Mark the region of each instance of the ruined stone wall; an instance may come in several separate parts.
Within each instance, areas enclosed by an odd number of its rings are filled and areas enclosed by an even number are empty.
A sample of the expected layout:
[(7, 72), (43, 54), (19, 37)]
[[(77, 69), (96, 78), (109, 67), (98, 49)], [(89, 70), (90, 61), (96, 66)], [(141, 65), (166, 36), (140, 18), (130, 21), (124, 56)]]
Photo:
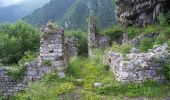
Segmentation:
[(0, 68), (0, 95), (6, 95), (4, 96), (8, 95), (12, 95), (16, 92), (23, 90), (26, 86), (25, 87), (26, 81), (24, 80), (15, 80), (7, 75), (7, 72), (8, 68), (6, 67), (2, 68), (4, 67)]
[(157, 45), (155, 46), (146, 53), (141, 53), (140, 50), (133, 48), (130, 53), (123, 56), (123, 54), (117, 53), (110, 51), (107, 55), (107, 60), (111, 70), (115, 75), (116, 76), (116, 80), (123, 83), (128, 82), (143, 82), (148, 79), (150, 79), (158, 81), (165, 81), (165, 79), (163, 74), (161, 71), (162, 67), (161, 65), (166, 61), (170, 54), (169, 55), (167, 48), (168, 48), (168, 44), (164, 44), (160, 46)]
[[(44, 35), (41, 39), (40, 54), (35, 61), (31, 62), (25, 64), (25, 75), (20, 79), (14, 80), (12, 77), (8, 76), (8, 72), (9, 68), (8, 67), (0, 68), (0, 95), (6, 96), (13, 95), (17, 92), (20, 91), (24, 91), (27, 87), (28, 82), (30, 81), (34, 82), (35, 81), (41, 80), (44, 76), (46, 74), (50, 72), (56, 72), (61, 78), (65, 77), (65, 69), (67, 68), (68, 58), (74, 56), (76, 56), (78, 53), (77, 46), (76, 48), (77, 41), (76, 39), (72, 37), (66, 38), (64, 36), (64, 31), (61, 29), (57, 29), (50, 24), (46, 24), (48, 25), (43, 29)], [(48, 65), (45, 64), (45, 62), (48, 62)]]
[(91, 57), (92, 55), (92, 49), (96, 47), (96, 41), (97, 43), (96, 38), (96, 21), (94, 17), (90, 17), (88, 21), (88, 56)]
[(78, 45), (77, 41), (79, 41), (74, 37), (66, 37), (65, 40), (65, 46), (67, 50), (68, 54), (68, 57), (73, 57), (78, 55), (78, 47), (77, 49)]
[(53, 71), (57, 71), (59, 76), (63, 77), (64, 76), (64, 72), (67, 66), (66, 61), (66, 57), (64, 49), (65, 48), (64, 35), (64, 31), (60, 29), (58, 29), (58, 28), (51, 25), (47, 25), (44, 30), (44, 35), (41, 39), (40, 45), (41, 43), (40, 52), (40, 60), (41, 58), (40, 62), (41, 66), (48, 66), (44, 64), (46, 63), (44, 62), (48, 62), (51, 63), (50, 67), (51, 67), (55, 70)]
[(93, 49), (97, 49), (109, 47), (115, 42), (119, 43), (120, 45), (122, 42), (122, 40), (123, 36), (117, 39), (115, 39), (110, 36), (101, 34), (102, 33), (97, 33), (96, 30), (96, 22), (95, 18), (91, 17), (90, 17), (88, 21), (88, 53), (89, 57), (92, 57), (94, 55), (93, 50)]

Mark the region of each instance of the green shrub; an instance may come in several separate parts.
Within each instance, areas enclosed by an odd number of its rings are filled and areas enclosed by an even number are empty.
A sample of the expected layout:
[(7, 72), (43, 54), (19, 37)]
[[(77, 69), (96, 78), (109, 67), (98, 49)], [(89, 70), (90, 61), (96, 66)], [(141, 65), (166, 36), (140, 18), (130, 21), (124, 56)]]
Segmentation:
[(149, 34), (154, 32), (158, 32), (163, 28), (158, 25), (151, 25), (149, 26), (148, 26), (144, 28), (143, 29), (143, 33), (145, 34)]
[(15, 96), (15, 100), (54, 100), (58, 99), (57, 97), (62, 94), (66, 94), (69, 93), (75, 89), (75, 88), (74, 84), (69, 82), (60, 83), (54, 84), (56, 83), (51, 83), (47, 84), (43, 82), (37, 82), (33, 83), (30, 83), (29, 85), (29, 89), (24, 93), (18, 94)]
[(166, 79), (170, 80), (170, 60), (169, 57), (165, 63), (164, 63), (162, 68), (162, 72), (166, 78)]
[(126, 31), (128, 34), (128, 38), (131, 39), (132, 39), (137, 36), (141, 33), (141, 30), (137, 27), (128, 27), (126, 30)]
[(118, 52), (124, 54), (129, 53), (129, 52), (132, 48), (132, 46), (128, 44), (119, 45), (115, 43), (113, 45), (112, 43), (111, 50), (112, 50), (116, 52)]
[(84, 64), (88, 62), (88, 60), (83, 57), (79, 57), (79, 58), (70, 59), (69, 64), (67, 70), (66, 70), (68, 75), (71, 76), (75, 77), (76, 78), (82, 78), (83, 76), (81, 72), (84, 65)]
[(56, 72), (53, 72), (45, 74), (44, 79), (44, 81), (48, 83), (49, 82), (54, 82), (54, 81), (59, 79), (58, 74), (57, 76)]
[(101, 33), (108, 36), (110, 36), (112, 38), (116, 39), (120, 38), (123, 33), (124, 29), (118, 26), (113, 26), (113, 27), (106, 29)]
[(158, 16), (159, 24), (163, 26), (169, 25), (168, 24), (168, 23), (167, 19), (163, 13), (162, 13)]
[(147, 49), (151, 49), (153, 46), (153, 40), (150, 38), (144, 38), (140, 43), (139, 48), (141, 51), (146, 52), (149, 50)]
[(18, 61), (18, 65), (23, 66), (21, 65), (25, 65), (25, 63), (28, 63), (32, 61), (35, 61), (37, 57), (37, 54), (35, 52), (34, 54), (30, 52), (25, 52), (24, 56)]
[(113, 51), (119, 51), (120, 45), (116, 43), (113, 43), (110, 49)]
[(164, 95), (166, 95), (167, 90), (166, 85), (161, 84), (153, 81), (146, 81), (145, 83), (137, 84), (133, 83), (119, 84), (114, 83), (110, 85), (109, 85), (96, 89), (96, 92), (100, 94), (111, 95), (117, 96), (121, 94), (124, 96), (130, 97), (130, 98), (134, 97), (145, 96), (152, 99), (155, 98), (164, 97)]
[(166, 29), (161, 32), (161, 34), (164, 34), (168, 39), (170, 36), (170, 28), (168, 26)]
[(38, 30), (26, 23), (21, 21), (18, 21), (18, 22), (11, 24), (4, 24), (0, 25), (0, 52), (0, 63), (7, 64), (15, 64), (21, 59), (25, 52), (29, 51), (34, 52), (38, 50), (39, 49), (40, 33)]
[(105, 54), (104, 55), (104, 50), (102, 49), (93, 49), (92, 51), (93, 55), (92, 55), (90, 60), (92, 60), (90, 61), (95, 63), (95, 64), (99, 63), (103, 63), (103, 58)]
[(132, 46), (128, 44), (124, 44), (120, 46), (119, 51), (119, 52), (124, 54), (129, 53), (129, 52), (132, 48)]
[(155, 38), (154, 45), (160, 45), (166, 42), (167, 41), (166, 38), (167, 38), (164, 34), (160, 34), (159, 36)]
[(11, 66), (8, 70), (8, 74), (7, 72), (8, 76), (9, 76), (13, 78), (15, 80), (21, 79), (25, 74), (25, 70), (26, 70), (24, 66)]
[(85, 58), (80, 57), (76, 59), (72, 59), (69, 64), (69, 66), (67, 70), (67, 75), (69, 76), (73, 76), (75, 78), (79, 79), (83, 79), (87, 80), (86, 82), (90, 80), (92, 80), (105, 83), (113, 82), (115, 81), (114, 76), (110, 71), (108, 67), (109, 66), (106, 66), (102, 64), (99, 61), (98, 63), (91, 59), (92, 60), (87, 60), (89, 59)]
[(52, 66), (52, 62), (49, 60), (45, 60), (44, 62), (43, 60), (43, 65), (45, 66), (49, 66), (48, 67)]
[(80, 30), (69, 30), (71, 31), (66, 31), (65, 34), (67, 36), (71, 36), (75, 37), (78, 41), (77, 42), (78, 50), (78, 54), (81, 55), (87, 55), (88, 51), (87, 37), (87, 33), (84, 32)]

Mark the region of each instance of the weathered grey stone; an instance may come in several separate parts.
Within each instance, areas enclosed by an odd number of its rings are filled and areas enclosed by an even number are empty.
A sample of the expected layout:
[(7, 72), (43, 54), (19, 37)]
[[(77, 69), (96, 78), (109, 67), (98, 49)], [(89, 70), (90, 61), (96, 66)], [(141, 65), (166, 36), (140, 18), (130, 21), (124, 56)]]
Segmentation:
[(101, 83), (94, 83), (94, 86), (95, 88), (99, 88), (103, 86), (103, 84)]
[(64, 78), (65, 77), (65, 73), (62, 71), (63, 72), (58, 72), (58, 75), (60, 78)]
[(117, 53), (111, 52), (108, 53), (107, 56), (110, 61), (109, 65), (112, 72), (115, 73), (116, 79), (121, 82), (132, 82), (130, 81), (137, 82), (142, 82), (146, 80), (147, 79), (153, 79), (157, 81), (162, 81), (166, 79), (160, 75), (162, 74), (157, 71), (161, 69), (161, 64), (165, 62), (169, 56), (170, 54), (169, 55), (167, 48), (168, 50), (168, 45), (166, 44), (164, 44), (160, 46), (154, 46), (154, 48), (148, 52), (146, 53), (134, 53), (126, 54), (125, 57), (128, 58), (128, 61), (123, 60), (121, 54)]
[[(46, 27), (42, 30), (45, 34), (41, 39), (40, 44), (41, 42), (40, 50), (40, 54), (35, 61), (27, 63), (25, 65), (26, 70), (25, 71), (25, 77), (24, 75), (22, 79), (15, 80), (9, 76), (7, 74), (9, 69), (12, 69), (8, 67), (0, 67), (0, 95), (7, 96), (15, 95), (15, 93), (21, 91), (26, 90), (28, 82), (31, 81), (35, 82), (33, 81), (41, 80), (44, 76), (46, 73), (55, 72), (53, 71), (57, 72), (58, 76), (62, 78), (65, 77), (65, 71), (67, 67), (67, 61), (68, 57), (70, 57), (76, 55), (78, 51), (76, 45), (72, 45), (72, 44), (76, 44), (74, 40), (73, 42), (72, 39), (68, 38), (68, 41), (72, 41), (65, 46), (66, 45), (64, 37), (64, 31), (61, 29), (56, 29), (48, 23)], [(44, 66), (44, 64), (42, 64), (46, 61), (50, 61), (50, 62), (52, 66)], [(74, 53), (72, 52), (72, 48), (74, 48)], [(66, 55), (68, 54), (72, 54), (71, 56)], [(68, 46), (69, 48), (66, 47)]]
[(133, 47), (130, 51), (130, 53), (141, 53), (141, 50), (137, 49)]

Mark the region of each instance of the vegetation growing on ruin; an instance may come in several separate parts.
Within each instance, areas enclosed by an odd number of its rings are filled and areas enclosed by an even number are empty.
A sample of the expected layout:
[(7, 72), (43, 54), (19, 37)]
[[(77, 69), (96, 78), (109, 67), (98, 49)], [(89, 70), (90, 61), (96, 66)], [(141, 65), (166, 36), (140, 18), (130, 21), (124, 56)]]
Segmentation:
[[(54, 100), (57, 98), (61, 98), (74, 99), (69, 95), (75, 95), (80, 98), (84, 100), (109, 100), (115, 98), (119, 100), (119, 99), (123, 99), (125, 97), (130, 98), (134, 98), (143, 96), (148, 98), (151, 99), (159, 99), (170, 95), (170, 88), (168, 84), (164, 84), (155, 82), (151, 80), (146, 81), (146, 82), (141, 84), (133, 83), (121, 84), (115, 80), (114, 75), (109, 71), (108, 67), (103, 65), (99, 62), (98, 63), (94, 60), (92, 59), (90, 60), (84, 57), (73, 58), (69, 63), (69, 68), (67, 69), (67, 73), (65, 78), (61, 79), (57, 76), (55, 72), (50, 73), (46, 74), (43, 80), (39, 82), (30, 83), (29, 85), (29, 89), (25, 92), (17, 94), (13, 99), (16, 100), (21, 100), (34, 99), (32, 100), (47, 99)], [(95, 82), (100, 82), (105, 85), (104, 86), (99, 88), (95, 88), (94, 85)]]
[[(30, 82), (26, 91), (23, 91), (8, 99), (11, 100), (45, 100), (68, 99), (74, 99), (73, 95), (74, 96), (81, 99), (86, 100), (111, 100), (116, 99), (121, 100), (125, 98), (129, 99), (131, 98), (146, 97), (152, 100), (153, 99), (158, 100), (170, 96), (170, 86), (169, 81), (163, 83), (159, 83), (152, 80), (147, 80), (143, 83), (128, 83), (122, 84), (116, 81), (114, 74), (110, 71), (109, 67), (103, 64), (103, 58), (105, 54), (109, 50), (124, 54), (128, 54), (131, 49), (132, 49), (132, 45), (127, 43), (122, 45), (115, 43), (113, 43), (111, 47), (99, 49), (93, 49), (94, 55), (90, 58), (86, 57), (88, 53), (87, 33), (80, 30), (68, 30), (65, 32), (65, 36), (73, 36), (77, 39), (78, 51), (78, 56), (69, 59), (68, 67), (66, 70), (66, 77), (60, 79), (56, 72), (47, 73), (42, 80), (35, 82)], [(11, 66), (9, 69), (7, 74), (15, 80), (21, 79), (25, 73), (25, 63), (33, 61), (36, 59), (39, 46), (40, 36), (40, 32), (32, 26), (24, 22), (20, 21), (13, 24), (6, 24), (0, 25), (0, 63)], [(169, 14), (162, 15), (162, 13), (158, 18), (160, 22), (154, 25), (149, 25), (143, 28), (134, 26), (123, 28), (119, 26), (114, 26), (104, 30), (98, 27), (99, 33), (103, 35), (109, 36), (113, 39), (117, 39), (121, 37), (123, 33), (127, 33), (129, 40), (131, 40), (138, 36), (157, 32), (161, 35), (151, 38), (145, 38), (140, 41), (138, 49), (145, 53), (155, 45), (166, 43), (170, 46), (170, 25), (166, 22), (168, 22)], [(77, 0), (78, 3), (74, 3), (75, 7), (68, 9), (72, 4), (68, 1), (67, 8), (65, 5), (63, 12), (60, 12), (59, 15), (55, 15), (56, 19), (52, 16), (53, 21), (61, 19), (61, 15), (65, 15), (64, 19), (67, 19), (67, 15), (71, 17), (70, 21), (76, 24), (70, 27), (76, 27), (80, 28), (85, 29), (85, 20), (81, 21), (80, 17), (85, 18), (84, 14), (79, 14), (83, 11), (87, 14), (87, 9), (84, 9), (85, 7), (84, 2), (81, 2), (81, 0)], [(39, 25), (43, 24), (47, 21), (49, 16), (58, 13), (58, 11), (54, 9), (56, 4), (52, 4), (52, 6), (42, 8), (45, 9), (51, 9), (56, 12), (41, 12), (44, 11), (40, 9), (33, 13), (34, 18), (28, 17), (24, 19), (31, 20), (33, 24)], [(164, 64), (160, 65), (164, 68), (161, 70), (165, 75), (166, 79), (170, 80), (170, 62), (168, 59)], [(96, 14), (98, 15), (97, 19), (106, 19), (108, 15), (104, 15), (105, 9), (101, 7), (102, 12)], [(51, 61), (44, 61), (43, 64), (47, 66), (51, 66)], [(37, 16), (47, 13), (50, 14), (43, 18), (42, 16), (36, 20)], [(93, 83), (102, 83), (103, 86), (99, 87), (95, 87)], [(103, 23), (99, 22), (100, 25), (110, 26), (110, 23)], [(63, 14), (68, 10), (70, 12), (67, 14)], [(61, 0), (59, 4), (63, 5), (62, 0)], [(75, 15), (74, 20), (71, 15)], [(82, 9), (76, 9), (80, 7), (82, 7)], [(97, 3), (97, 0), (92, 1)], [(0, 97), (0, 100), (4, 98)], [(78, 16), (76, 14), (78, 11)], [(73, 13), (74, 10), (76, 13)], [(38, 23), (34, 23), (37, 21)], [(96, 9), (96, 7), (93, 8)]]
[(87, 37), (87, 33), (80, 30), (68, 30), (70, 31), (66, 31), (65, 34), (66, 37), (75, 37), (77, 40), (78, 54), (81, 55), (87, 55), (88, 51), (88, 43), (87, 45), (88, 42)]

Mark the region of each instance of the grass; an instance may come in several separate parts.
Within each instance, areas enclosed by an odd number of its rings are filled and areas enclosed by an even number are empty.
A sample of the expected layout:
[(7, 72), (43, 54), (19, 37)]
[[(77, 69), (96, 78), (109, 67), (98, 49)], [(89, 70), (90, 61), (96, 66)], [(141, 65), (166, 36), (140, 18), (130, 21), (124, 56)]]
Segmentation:
[(156, 24), (154, 25), (150, 25), (146, 27), (140, 27), (132, 26), (127, 28), (123, 28), (116, 25), (107, 29), (103, 30), (105, 31), (100, 31), (101, 34), (109, 36), (114, 39), (117, 39), (121, 37), (123, 33), (127, 33), (128, 35), (129, 40), (130, 40), (136, 37), (137, 36), (144, 34), (149, 34), (155, 32), (159, 32), (164, 34), (164, 33), (169, 36), (170, 36), (170, 25), (163, 26)]
[[(120, 84), (120, 83), (116, 81), (114, 76), (110, 70), (109, 71), (109, 67), (102, 64), (102, 60), (104, 52), (104, 50), (96, 49), (95, 51), (94, 49), (95, 55), (95, 56), (90, 59), (83, 57), (71, 58), (69, 64), (69, 65), (66, 71), (66, 77), (62, 79), (61, 79), (57, 76), (55, 72), (46, 74), (43, 80), (38, 82), (30, 83), (29, 86), (28, 90), (22, 93), (17, 94), (14, 98), (13, 100), (54, 100), (59, 99), (60, 96), (65, 95), (68, 100), (71, 99), (70, 94), (75, 94), (79, 95), (82, 100), (114, 100), (112, 99), (121, 100), (125, 98), (125, 97), (130, 98), (142, 97), (146, 97), (149, 99), (155, 99), (157, 100), (170, 96), (170, 84), (163, 84), (159, 83), (149, 80), (144, 83), (139, 84), (135, 83)], [(154, 32), (159, 32), (162, 34), (161, 35), (157, 37), (152, 39), (148, 38), (143, 39), (140, 44), (139, 47), (143, 52), (146, 52), (155, 45), (158, 45), (163, 43), (167, 41), (170, 46), (170, 41), (169, 39), (170, 35), (170, 31), (169, 26), (165, 26), (153, 25), (155, 26), (150, 26), (143, 28), (131, 27), (122, 30), (118, 27), (111, 28), (105, 31), (104, 34), (109, 35), (115, 37), (119, 37), (122, 33), (123, 32), (127, 32), (129, 36), (129, 39), (132, 39), (137, 36), (141, 34), (146, 34)], [(108, 50), (113, 50), (124, 54), (128, 53), (132, 47), (132, 46), (127, 44), (121, 45), (115, 44), (111, 45), (113, 46)], [(78, 42), (81, 49), (82, 44), (87, 44), (85, 39), (86, 35), (81, 36), (79, 33), (82, 33), (80, 32), (75, 31), (73, 33), (69, 32), (66, 32), (67, 36), (73, 35), (77, 38), (79, 38), (84, 37), (83, 41)], [(103, 87), (99, 88), (94, 88), (93, 83), (98, 82), (104, 84)], [(167, 64), (168, 65), (165, 70), (167, 76), (169, 76), (169, 65)], [(81, 81), (77, 81), (77, 79), (81, 79)], [(85, 53), (82, 48), (82, 51), (79, 51)]]
[(157, 99), (162, 97), (169, 96), (170, 94), (169, 95), (170, 91), (169, 89), (170, 87), (168, 85), (162, 84), (152, 81), (148, 81), (142, 84), (131, 83), (125, 84), (117, 84), (113, 83), (107, 86), (100, 88), (95, 91), (98, 91), (96, 92), (100, 94), (111, 95), (117, 96), (122, 95), (124, 95), (124, 97), (128, 97), (131, 98), (143, 96), (151, 99), (157, 98)]
[[(96, 60), (90, 60), (84, 57), (79, 57), (71, 60), (69, 64), (65, 78), (61, 79), (57, 76), (55, 72), (46, 74), (43, 80), (38, 82), (30, 83), (27, 91), (22, 93), (17, 94), (13, 99), (14, 100), (54, 100), (58, 99), (62, 96), (64, 95), (68, 100), (72, 98), (68, 95), (72, 95), (70, 94), (78, 95), (83, 100), (111, 100), (116, 98), (116, 100), (120, 100), (126, 97), (130, 98), (141, 97), (146, 97), (150, 99), (159, 99), (168, 96), (170, 96), (170, 85), (168, 84), (163, 84), (152, 81), (146, 81), (145, 83), (141, 84), (131, 83), (125, 84), (121, 84), (115, 80), (114, 75), (109, 71), (108, 67), (96, 62), (94, 61)], [(104, 86), (100, 88), (94, 88), (93, 84), (96, 82), (100, 82), (100, 83), (104, 84)], [(78, 81), (75, 79), (82, 79), (82, 81)]]

